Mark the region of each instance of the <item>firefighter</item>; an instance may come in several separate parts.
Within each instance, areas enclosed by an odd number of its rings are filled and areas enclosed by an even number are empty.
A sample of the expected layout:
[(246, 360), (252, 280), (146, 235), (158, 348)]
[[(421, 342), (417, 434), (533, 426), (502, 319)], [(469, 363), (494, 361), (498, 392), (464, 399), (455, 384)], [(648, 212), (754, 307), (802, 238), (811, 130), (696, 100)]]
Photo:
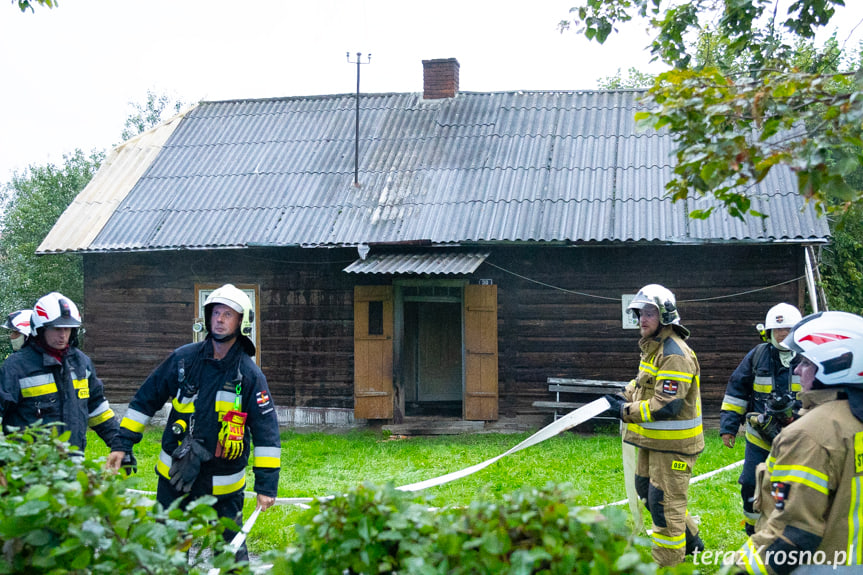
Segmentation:
[(31, 315), (35, 336), (17, 352), (9, 356), (0, 368), (0, 405), (4, 432), (32, 425), (38, 421), (62, 424), (60, 432), (70, 431), (69, 443), (83, 451), (86, 447), (87, 429), (91, 427), (110, 448), (116, 437), (119, 425), (105, 396), (102, 381), (97, 377), (91, 359), (77, 347), (77, 337), (81, 322), (81, 316), (75, 303), (58, 292), (52, 292), (40, 298), (36, 303)]
[(767, 340), (749, 351), (731, 375), (727, 385), (720, 413), (720, 435), (725, 447), (733, 448), (741, 424), (745, 424), (745, 434), (746, 442), (743, 468), (738, 480), (741, 487), (745, 528), (747, 535), (752, 535), (758, 516), (751, 507), (755, 491), (755, 468), (767, 459), (772, 440), (781, 428), (792, 420), (799, 405), (795, 395), (800, 391), (799, 376), (792, 374), (797, 362), (794, 352), (783, 346), (782, 342), (801, 317), (799, 310), (790, 304), (781, 303), (769, 308), (763, 325), (758, 326)]
[(767, 462), (758, 466), (758, 486), (754, 506), (761, 514), (753, 533), (735, 556), (736, 565), (749, 573), (787, 574), (802, 564), (828, 562), (832, 565), (863, 565), (863, 522), (861, 518), (861, 496), (863, 492), (863, 318), (846, 312), (828, 311), (805, 316), (782, 343), (802, 357), (794, 370), (800, 377), (802, 407), (799, 418), (784, 428), (774, 440)]
[(687, 514), (687, 494), (693, 466), (704, 445), (701, 414), (700, 385), (700, 366), (694, 353), (685, 342), (691, 332), (681, 324), (674, 294), (662, 285), (652, 284), (643, 287), (628, 306), (628, 311), (637, 317), (640, 333), (640, 363), (637, 378), (626, 387), (623, 395), (605, 395), (611, 406), (611, 414), (625, 422), (624, 441), (638, 447), (636, 475), (636, 490), (652, 516), (653, 559), (661, 566), (670, 566), (683, 562), (685, 555), (704, 549), (696, 521)]
[(19, 351), (34, 333), (31, 326), (31, 322), (32, 310), (25, 309), (13, 312), (8, 315), (2, 327), (9, 331), (10, 342), (13, 352)]
[[(217, 498), (215, 506), (218, 515), (242, 524), (246, 467), (254, 444), (254, 469), (257, 506), (265, 510), (274, 504), (278, 486), (281, 447), (277, 417), (265, 377), (253, 360), (255, 346), (249, 337), (254, 316), (250, 298), (242, 291), (229, 283), (213, 291), (205, 300), (204, 313), (206, 336), (203, 341), (187, 344), (177, 349), (151, 373), (136, 393), (121, 423), (119, 449), (109, 455), (108, 466), (114, 468), (118, 466), (122, 453), (141, 440), (145, 427), (169, 399), (172, 406), (161, 442), (161, 450), (155, 469), (158, 477), (157, 500), (164, 508), (183, 496), (184, 506), (200, 496), (211, 495)], [(249, 561), (245, 542), (236, 554), (237, 561)], [(236, 532), (227, 528), (224, 533), (225, 541), (230, 541)]]

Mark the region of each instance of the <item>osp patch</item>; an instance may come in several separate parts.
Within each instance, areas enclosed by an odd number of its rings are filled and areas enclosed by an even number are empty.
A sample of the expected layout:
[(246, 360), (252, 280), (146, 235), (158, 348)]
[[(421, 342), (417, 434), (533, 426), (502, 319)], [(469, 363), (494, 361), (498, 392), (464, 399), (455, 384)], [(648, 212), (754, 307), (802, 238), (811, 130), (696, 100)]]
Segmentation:
[(671, 380), (662, 380), (662, 388), (663, 392), (669, 395), (676, 395), (678, 391), (678, 382)]

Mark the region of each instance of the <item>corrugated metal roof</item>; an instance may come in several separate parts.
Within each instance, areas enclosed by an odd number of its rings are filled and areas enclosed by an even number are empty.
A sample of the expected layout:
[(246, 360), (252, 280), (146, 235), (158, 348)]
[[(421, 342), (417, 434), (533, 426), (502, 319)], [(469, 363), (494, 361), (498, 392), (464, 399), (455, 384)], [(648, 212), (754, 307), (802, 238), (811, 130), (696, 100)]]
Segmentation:
[(107, 156), (99, 170), (87, 186), (76, 197), (37, 249), (37, 253), (87, 250), (120, 204), (127, 196), (158, 155), (163, 146), (190, 108), (178, 114), (166, 122), (127, 141), (113, 149)]
[(472, 274), (488, 256), (488, 253), (461, 253), (429, 252), (427, 253), (378, 254), (369, 255), (366, 259), (359, 259), (342, 270), (348, 273), (387, 274)]
[[(81, 196), (124, 196), (84, 239), (68, 232), (81, 226), (68, 209), (40, 248), (39, 252), (141, 250), (252, 246), (331, 246), (420, 241), (442, 244), (537, 241), (554, 242), (712, 242), (823, 241), (830, 235), (827, 223), (796, 193), (796, 180), (788, 169), (779, 167), (750, 192), (757, 210), (770, 216), (736, 221), (713, 198), (692, 198), (675, 203), (664, 197), (664, 187), (672, 173), (672, 137), (665, 133), (637, 131), (634, 121), (639, 91), (460, 93), (453, 99), (423, 101), (421, 93), (363, 95), (361, 99), (359, 187), (354, 187), (355, 96), (345, 95), (202, 103), (184, 117), (155, 157), (143, 175), (130, 175), (127, 165), (107, 164)], [(719, 206), (707, 220), (691, 220), (690, 211)], [(117, 193), (113, 182), (136, 182), (128, 194)]]

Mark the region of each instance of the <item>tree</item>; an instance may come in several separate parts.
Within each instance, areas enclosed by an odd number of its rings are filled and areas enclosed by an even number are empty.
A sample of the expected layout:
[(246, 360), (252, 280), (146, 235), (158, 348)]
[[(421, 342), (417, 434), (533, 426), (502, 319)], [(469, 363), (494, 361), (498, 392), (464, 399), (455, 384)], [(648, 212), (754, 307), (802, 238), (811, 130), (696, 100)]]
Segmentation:
[(56, 0), (12, 0), (13, 4), (16, 3), (21, 11), (25, 13), (28, 8), (31, 12), (35, 12), (33, 5), (37, 4), (51, 8), (57, 6)]
[[(823, 211), (843, 211), (861, 201), (861, 189), (848, 177), (863, 165), (863, 71), (859, 54), (853, 60), (836, 61), (837, 51), (830, 48), (812, 52), (808, 65), (802, 65), (794, 56), (801, 42), (811, 42), (819, 28), (827, 26), (844, 0), (794, 0), (783, 16), (777, 7), (762, 0), (698, 0), (678, 5), (665, 4), (662, 0), (587, 0), (570, 12), (575, 17), (561, 23), (562, 30), (574, 26), (589, 39), (603, 43), (619, 24), (637, 18), (646, 19), (655, 33), (649, 48), (655, 60), (661, 60), (672, 69), (657, 76), (645, 99), (647, 110), (635, 116), (642, 126), (668, 130), (676, 137), (676, 167), (666, 189), (675, 200), (694, 195), (712, 194), (734, 216), (757, 215), (746, 192), (778, 165), (786, 165), (797, 175), (798, 191)], [(689, 41), (697, 32), (712, 30), (722, 42), (719, 60), (698, 62), (699, 43)], [(710, 209), (693, 215), (707, 218)]]
[[(53, 254), (36, 257), (35, 252), (62, 213), (94, 176), (105, 156), (104, 152), (94, 150), (87, 155), (79, 149), (66, 156), (62, 165), (31, 165), (21, 174), (16, 173), (0, 192), (0, 203), (4, 208), (0, 223), (0, 311), (5, 314), (18, 309), (31, 308), (38, 298), (50, 291), (59, 291), (81, 306), (83, 301), (83, 280), (82, 257), (77, 254)], [(166, 96), (158, 96), (148, 91), (146, 103), (140, 105), (130, 104), (136, 110), (126, 120), (123, 138), (128, 139), (162, 122), (162, 117), (172, 100)], [(184, 105), (178, 101), (173, 103), (173, 109), (179, 109)]]
[(176, 114), (186, 105), (180, 100), (175, 100), (164, 94), (158, 95), (148, 89), (146, 100), (143, 104), (130, 102), (129, 105), (133, 107), (134, 113), (127, 117), (121, 136), (123, 142), (150, 129), (168, 119), (167, 114)]
[(5, 207), (0, 226), (0, 302), (5, 313), (24, 308), (31, 308), (36, 300), (49, 291), (59, 291), (76, 302), (81, 302), (83, 294), (83, 276), (81, 255), (61, 254), (36, 257), (35, 251), (63, 211), (95, 174), (103, 158), (104, 153), (93, 151), (87, 157), (80, 149), (69, 155), (64, 156), (64, 165), (31, 166), (21, 175), (16, 173), (4, 189), (2, 197)]

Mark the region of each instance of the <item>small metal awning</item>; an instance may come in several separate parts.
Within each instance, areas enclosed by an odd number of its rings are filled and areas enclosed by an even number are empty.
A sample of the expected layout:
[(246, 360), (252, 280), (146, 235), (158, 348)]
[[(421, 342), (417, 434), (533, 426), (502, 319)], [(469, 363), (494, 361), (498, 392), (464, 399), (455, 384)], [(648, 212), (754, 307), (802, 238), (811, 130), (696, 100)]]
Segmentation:
[(368, 256), (365, 260), (359, 259), (342, 270), (347, 273), (386, 274), (429, 274), (433, 275), (450, 274), (469, 274), (474, 272), (487, 257), (490, 253), (462, 253), (426, 252), (424, 253), (389, 254), (376, 254)]

